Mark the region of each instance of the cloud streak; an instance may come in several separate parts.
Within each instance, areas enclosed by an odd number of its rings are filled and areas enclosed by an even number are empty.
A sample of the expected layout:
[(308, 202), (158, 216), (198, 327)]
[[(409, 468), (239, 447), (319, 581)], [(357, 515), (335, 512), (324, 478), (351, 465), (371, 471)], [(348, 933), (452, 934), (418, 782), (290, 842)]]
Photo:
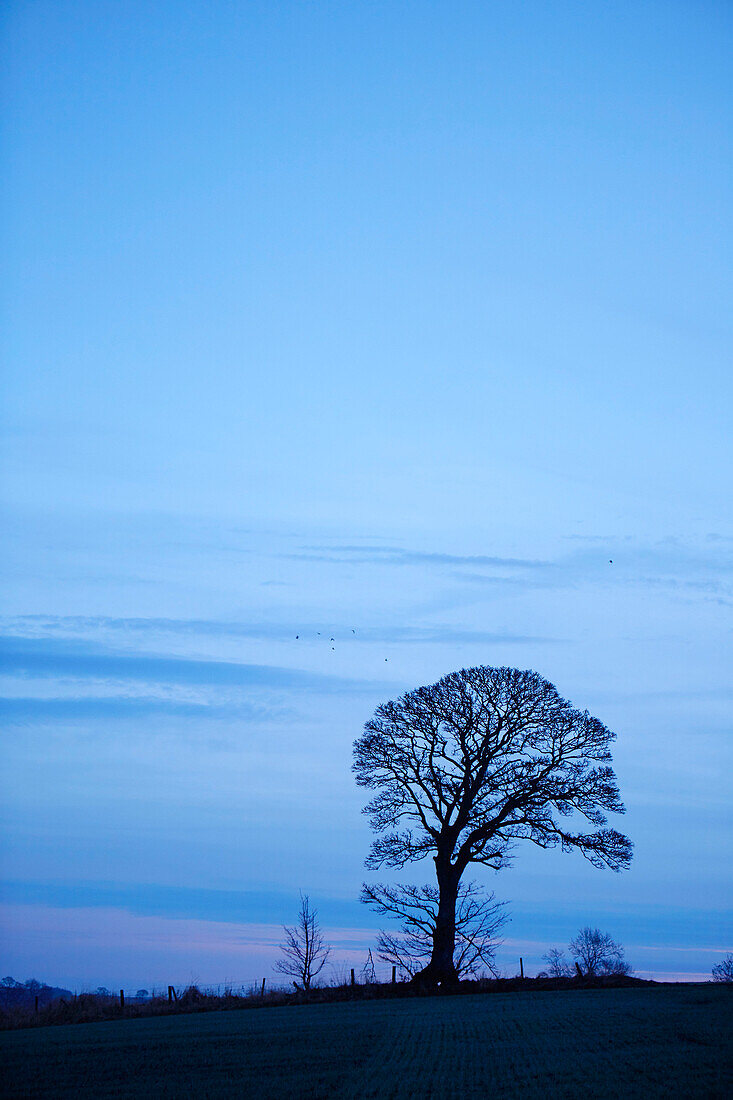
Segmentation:
[(298, 633), (303, 641), (315, 638), (318, 630), (323, 638), (334, 632), (340, 641), (346, 640), (351, 644), (362, 642), (402, 642), (411, 644), (480, 643), (537, 643), (558, 641), (553, 638), (504, 632), (463, 629), (454, 626), (426, 625), (364, 627), (345, 624), (336, 625), (332, 622), (295, 623), (250, 623), (222, 620), (155, 618), (128, 618), (104, 616), (53, 616), (34, 615), (7, 617), (0, 620), (8, 632), (7, 639), (34, 639), (61, 634), (88, 634), (97, 630), (139, 635), (167, 633), (189, 637), (237, 637), (275, 641), (292, 641)]
[[(284, 922), (290, 919), (298, 904), (298, 891), (256, 890), (235, 890), (140, 883), (65, 881), (6, 881), (0, 883), (0, 904), (47, 906), (57, 908), (106, 908), (124, 910), (137, 915), (222, 921)], [(371, 913), (365, 910), (357, 898), (343, 898), (318, 895), (318, 907), (322, 917), (333, 924), (352, 924), (371, 920)]]
[(0, 669), (7, 674), (31, 678), (52, 678), (93, 679), (222, 687), (312, 691), (327, 694), (339, 692), (369, 692), (385, 686), (383, 682), (344, 678), (333, 675), (275, 666), (117, 652), (67, 639), (5, 637), (0, 640)]
[(198, 703), (154, 697), (109, 696), (105, 697), (38, 698), (39, 697), (8, 697), (0, 699), (0, 718), (9, 726), (20, 726), (38, 723), (119, 720), (132, 720), (163, 716), (192, 719), (234, 718), (264, 721), (283, 717), (286, 711), (253, 706), (243, 703)]
[(345, 544), (328, 547), (324, 545), (304, 546), (298, 551), (283, 555), (288, 558), (302, 560), (350, 563), (363, 563), (398, 565), (432, 565), (506, 567), (525, 569), (552, 568), (552, 562), (534, 559), (514, 558), (486, 555), (459, 555), (446, 553), (418, 551), (392, 546), (362, 546)]
[(733, 560), (722, 537), (709, 538), (704, 546), (690, 546), (670, 536), (651, 544), (636, 544), (629, 535), (613, 538), (600, 535), (566, 535), (566, 539), (577, 543), (581, 549), (569, 554), (561, 554), (553, 560), (478, 554), (456, 554), (415, 550), (393, 545), (369, 546), (350, 543), (303, 545), (298, 551), (279, 555), (294, 560), (329, 563), (336, 565), (374, 565), (447, 569), (456, 582), (516, 591), (544, 588), (564, 589), (590, 583), (669, 590), (680, 596), (728, 605), (733, 594), (730, 581)]

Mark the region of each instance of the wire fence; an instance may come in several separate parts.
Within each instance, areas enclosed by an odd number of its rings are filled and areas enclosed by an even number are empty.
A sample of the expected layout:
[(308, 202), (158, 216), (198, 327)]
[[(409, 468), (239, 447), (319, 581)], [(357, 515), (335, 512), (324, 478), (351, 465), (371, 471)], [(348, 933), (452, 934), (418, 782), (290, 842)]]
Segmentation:
[[(90, 995), (98, 997), (119, 1000), (126, 1004), (144, 1003), (153, 1000), (165, 999), (174, 1001), (183, 997), (187, 990), (195, 989), (202, 995), (220, 997), (250, 997), (270, 992), (291, 992), (296, 981), (280, 974), (275, 975), (271, 973), (242, 979), (225, 980), (219, 983), (205, 983), (193, 977), (187, 982), (163, 983), (158, 982), (147, 987), (111, 989), (104, 987), (78, 989), (73, 991), (75, 996)], [(319, 976), (312, 986), (322, 988), (352, 985), (375, 985), (405, 981), (410, 976), (396, 966), (368, 964), (361, 967), (334, 967), (329, 974)]]

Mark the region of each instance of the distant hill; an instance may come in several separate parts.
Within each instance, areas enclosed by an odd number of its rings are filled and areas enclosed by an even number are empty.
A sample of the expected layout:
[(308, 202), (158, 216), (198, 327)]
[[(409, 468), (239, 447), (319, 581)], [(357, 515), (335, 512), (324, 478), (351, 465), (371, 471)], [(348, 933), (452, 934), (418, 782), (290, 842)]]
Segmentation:
[(69, 998), (73, 996), (71, 990), (50, 986), (34, 979), (30, 979), (22, 983), (9, 976), (0, 980), (0, 1008), (34, 1007), (36, 995), (40, 1008), (62, 997)]

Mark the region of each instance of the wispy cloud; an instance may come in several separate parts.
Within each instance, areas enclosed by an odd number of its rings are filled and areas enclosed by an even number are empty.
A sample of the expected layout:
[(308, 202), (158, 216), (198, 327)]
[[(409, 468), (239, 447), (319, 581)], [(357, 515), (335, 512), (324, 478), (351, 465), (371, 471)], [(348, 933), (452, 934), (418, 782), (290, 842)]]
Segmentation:
[(481, 586), (492, 587), (498, 590), (513, 591), (526, 591), (530, 589), (535, 589), (559, 587), (568, 587), (570, 583), (568, 578), (556, 573), (554, 577), (550, 578), (538, 572), (530, 576), (517, 576), (495, 575), (471, 571), (454, 571), (451, 575), (454, 579), (466, 585), (475, 584)]
[[(291, 891), (222, 889), (128, 882), (46, 881), (0, 881), (0, 904), (40, 905), (61, 908), (116, 908), (140, 915), (225, 921), (283, 922), (289, 919), (297, 907), (298, 895), (295, 886)], [(362, 922), (371, 915), (357, 899), (318, 895), (317, 903), (321, 917), (334, 924), (353, 924)]]
[(363, 546), (347, 544), (328, 546), (322, 545), (304, 546), (298, 551), (282, 555), (286, 557), (303, 560), (337, 562), (353, 564), (358, 563), (367, 563), (397, 565), (415, 565), (426, 564), (433, 565), (507, 567), (524, 569), (551, 568), (551, 562), (541, 560), (483, 555), (462, 555), (437, 552), (418, 551), (394, 546)]
[(371, 628), (363, 629), (359, 632), (362, 640), (378, 642), (387, 641), (396, 643), (415, 644), (541, 644), (555, 642), (562, 640), (542, 636), (464, 629), (438, 625), (430, 626)]
[(98, 616), (54, 616), (33, 615), (8, 617), (0, 620), (10, 637), (38, 639), (51, 635), (86, 635), (97, 632), (143, 635), (171, 634), (192, 637), (202, 637), (264, 639), (274, 641), (293, 641), (297, 633), (304, 641), (317, 635), (318, 630), (323, 638), (334, 634), (340, 641), (377, 643), (381, 642), (402, 643), (413, 645), (477, 643), (494, 644), (513, 644), (554, 642), (559, 639), (508, 632), (472, 630), (442, 624), (401, 626), (391, 625), (363, 627), (317, 621), (303, 626), (301, 622), (284, 623), (242, 622), (222, 620), (151, 618), (129, 618)]
[(344, 678), (333, 675), (275, 666), (118, 652), (88, 643), (58, 638), (22, 638), (15, 636), (6, 636), (0, 640), (0, 667), (4, 672), (23, 677), (92, 678), (110, 681), (128, 681), (241, 688), (298, 689), (324, 693), (373, 691), (376, 685), (374, 681)]
[(173, 634), (194, 637), (219, 637), (266, 638), (274, 640), (293, 637), (299, 628), (290, 624), (207, 619), (181, 619), (158, 617), (83, 616), (75, 615), (61, 616), (36, 614), (0, 618), (0, 623), (11, 636), (42, 637), (51, 634), (86, 635), (92, 632), (105, 631), (135, 634)]
[(0, 718), (9, 726), (54, 722), (138, 719), (164, 716), (181, 718), (206, 719), (235, 717), (259, 721), (273, 720), (286, 714), (285, 710), (253, 706), (245, 703), (200, 703), (150, 696), (138, 697), (121, 695), (101, 697), (97, 696), (40, 698), (36, 697), (0, 697)]
[(688, 596), (727, 605), (733, 595), (730, 580), (733, 564), (725, 537), (717, 534), (694, 546), (672, 536), (647, 544), (636, 542), (629, 536), (612, 537), (599, 534), (584, 535), (572, 534), (564, 537), (578, 546), (572, 552), (558, 555), (554, 560), (481, 554), (461, 554), (416, 550), (390, 544), (371, 546), (351, 543), (302, 545), (297, 551), (280, 555), (292, 559), (341, 565), (367, 564), (400, 567), (433, 567), (449, 574), (458, 583), (492, 587), (509, 592), (545, 588), (564, 589), (592, 583), (627, 587), (666, 588), (680, 596)]

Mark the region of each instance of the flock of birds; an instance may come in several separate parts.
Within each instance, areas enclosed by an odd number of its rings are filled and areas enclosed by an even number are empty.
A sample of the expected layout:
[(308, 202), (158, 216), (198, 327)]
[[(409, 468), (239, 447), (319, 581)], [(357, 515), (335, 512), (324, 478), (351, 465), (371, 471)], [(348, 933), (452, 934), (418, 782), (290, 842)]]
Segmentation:
[[(329, 644), (334, 643), (336, 639), (333, 635), (329, 639)], [(322, 637), (322, 632), (318, 631), (316, 633), (317, 637)], [(295, 634), (295, 640), (300, 640), (300, 634)], [(351, 628), (351, 632), (355, 635), (357, 631), (353, 628)], [(335, 645), (331, 644), (331, 649), (335, 651)], [(389, 659), (385, 656), (384, 660), (386, 663)]]
[[(335, 643), (335, 637), (331, 636), (329, 639), (329, 644), (331, 644), (331, 649), (335, 652), (335, 645), (331, 643)], [(322, 632), (318, 631), (316, 633), (317, 637), (322, 637)], [(295, 634), (295, 640), (300, 640), (300, 634)], [(356, 635), (356, 630), (352, 627), (351, 630), (352, 634)], [(609, 559), (609, 564), (613, 564), (613, 559)], [(388, 662), (388, 658), (386, 656), (383, 661)]]

